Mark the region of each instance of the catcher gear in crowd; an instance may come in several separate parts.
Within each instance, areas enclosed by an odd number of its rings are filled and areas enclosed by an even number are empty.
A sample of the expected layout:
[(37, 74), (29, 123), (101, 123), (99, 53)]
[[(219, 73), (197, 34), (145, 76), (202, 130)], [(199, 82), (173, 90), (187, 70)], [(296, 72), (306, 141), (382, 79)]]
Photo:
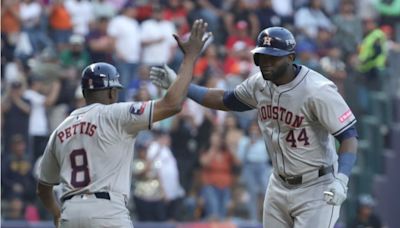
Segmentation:
[(82, 74), (81, 85), (83, 90), (87, 89), (90, 90), (98, 90), (112, 88), (123, 88), (119, 81), (119, 74), (114, 66), (110, 64), (102, 62), (97, 62), (99, 63), (94, 63), (88, 66), (83, 70)]
[(277, 57), (293, 54), (295, 53), (295, 49), (296, 43), (295, 39), (292, 33), (288, 30), (282, 27), (271, 27), (265, 29), (259, 33), (257, 40), (257, 46), (252, 51), (255, 64), (258, 66), (258, 54), (261, 54), (275, 56), (279, 56)]

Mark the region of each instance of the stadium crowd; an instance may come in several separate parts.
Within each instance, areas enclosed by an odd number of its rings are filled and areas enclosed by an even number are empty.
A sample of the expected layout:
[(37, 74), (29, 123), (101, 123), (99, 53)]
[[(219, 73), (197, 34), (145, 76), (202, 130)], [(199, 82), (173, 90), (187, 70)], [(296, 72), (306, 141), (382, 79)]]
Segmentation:
[[(36, 170), (50, 133), (72, 110), (85, 105), (79, 84), (81, 70), (91, 62), (109, 62), (118, 68), (125, 89), (120, 94), (120, 101), (147, 100), (159, 97), (163, 91), (154, 86), (148, 78), (150, 66), (161, 66), (165, 63), (176, 71), (183, 57), (171, 34), (187, 35), (191, 24), (197, 18), (205, 18), (214, 37), (197, 61), (194, 72), (194, 82), (207, 87), (232, 88), (257, 71), (250, 51), (255, 45), (256, 36), (262, 29), (273, 26), (285, 26), (297, 36), (296, 61), (322, 73), (333, 81), (359, 117), (368, 112), (369, 107), (368, 92), (388, 89), (394, 96), (400, 96), (400, 79), (391, 77), (391, 72), (399, 69), (400, 35), (400, 1), (370, 0), (204, 0), (22, 0), (2, 0), (1, 5), (1, 188), (2, 220), (18, 220), (37, 221), (51, 219), (35, 196)], [(153, 130), (139, 135), (134, 150), (132, 196), (129, 205), (135, 221), (163, 221), (236, 220), (261, 221), (262, 204), (254, 203), (262, 201), (272, 167), (257, 125), (257, 113), (253, 111), (229, 114), (204, 108), (188, 99), (182, 112), (176, 116), (154, 126)], [(387, 87), (382, 82), (382, 78), (393, 78)], [(388, 58), (397, 52), (397, 58)]]

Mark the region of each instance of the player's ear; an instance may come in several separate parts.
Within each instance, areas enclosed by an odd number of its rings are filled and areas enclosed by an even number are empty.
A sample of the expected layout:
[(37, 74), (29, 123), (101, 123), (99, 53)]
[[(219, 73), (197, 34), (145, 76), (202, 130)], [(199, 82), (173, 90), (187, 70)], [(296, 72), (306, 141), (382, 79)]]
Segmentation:
[(292, 62), (295, 61), (296, 56), (293, 52), (293, 54), (291, 54), (288, 56), (289, 58)]

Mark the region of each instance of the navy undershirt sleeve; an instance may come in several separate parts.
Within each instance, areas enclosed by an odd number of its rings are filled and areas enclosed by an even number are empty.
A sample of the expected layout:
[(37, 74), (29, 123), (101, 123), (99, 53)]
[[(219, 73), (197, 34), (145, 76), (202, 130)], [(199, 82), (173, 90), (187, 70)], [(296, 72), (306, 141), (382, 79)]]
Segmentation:
[(238, 100), (235, 95), (233, 91), (225, 91), (224, 93), (223, 102), (226, 108), (227, 107), (229, 110), (234, 111), (240, 111), (238, 112), (246, 111), (254, 109), (252, 108)]
[(354, 125), (350, 127), (340, 134), (334, 137), (340, 142), (341, 142), (346, 139), (353, 137), (358, 137), (358, 134), (356, 129)]

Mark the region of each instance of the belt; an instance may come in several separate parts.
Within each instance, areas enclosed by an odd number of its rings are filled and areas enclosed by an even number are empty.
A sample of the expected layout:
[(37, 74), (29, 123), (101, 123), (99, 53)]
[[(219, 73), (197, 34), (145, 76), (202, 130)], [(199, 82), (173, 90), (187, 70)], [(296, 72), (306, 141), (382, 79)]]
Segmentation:
[[(107, 192), (96, 192), (94, 193), (90, 193), (90, 194), (95, 196), (95, 198), (104, 199), (110, 200), (111, 198), (110, 199), (110, 194)], [(83, 194), (79, 194), (67, 196), (61, 199), (62, 202), (64, 202), (71, 199), (75, 196), (79, 195), (83, 196), (88, 194), (84, 193)]]
[(284, 182), (289, 184), (292, 185), (298, 185), (307, 182), (311, 180), (325, 175), (331, 173), (333, 173), (334, 169), (333, 170), (333, 165), (326, 167), (321, 167), (319, 170), (310, 172), (302, 175), (296, 176), (290, 176), (286, 177), (279, 174), (279, 176)]

